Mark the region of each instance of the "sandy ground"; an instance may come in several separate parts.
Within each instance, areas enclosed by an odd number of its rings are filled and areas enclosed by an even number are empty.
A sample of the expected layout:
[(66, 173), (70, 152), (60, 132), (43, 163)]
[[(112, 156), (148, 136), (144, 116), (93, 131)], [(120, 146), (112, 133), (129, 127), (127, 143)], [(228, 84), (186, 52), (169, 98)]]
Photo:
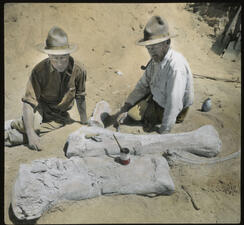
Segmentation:
[[(21, 98), (24, 93), (26, 84), (31, 71), (35, 64), (47, 56), (35, 50), (34, 45), (44, 41), (50, 28), (54, 25), (60, 26), (68, 33), (70, 42), (78, 43), (79, 50), (72, 55), (75, 59), (85, 64), (88, 72), (87, 87), (87, 109), (89, 117), (98, 101), (105, 100), (110, 104), (113, 112), (119, 109), (130, 92), (142, 74), (140, 67), (148, 62), (149, 56), (145, 48), (135, 45), (135, 41), (142, 37), (143, 27), (151, 16), (157, 14), (165, 17), (170, 25), (171, 30), (179, 34), (178, 38), (172, 39), (172, 47), (182, 53), (188, 61), (193, 73), (220, 78), (232, 79), (241, 78), (240, 62), (222, 58), (211, 51), (213, 29), (203, 22), (198, 20), (195, 15), (184, 9), (185, 3), (171, 4), (76, 4), (33, 4), (27, 3), (15, 4), (5, 4), (4, 13), (5, 92), (5, 120), (21, 117), (22, 110)], [(211, 165), (176, 165), (170, 171), (176, 187), (175, 193), (170, 196), (161, 196), (150, 198), (135, 195), (107, 196), (76, 202), (71, 202), (58, 205), (47, 212), (38, 220), (36, 224), (68, 223), (181, 223), (240, 223), (240, 158)], [(184, 123), (175, 125), (172, 132), (182, 132), (194, 130), (203, 125), (211, 124), (218, 130), (222, 143), (221, 157), (240, 150), (240, 135), (241, 91), (240, 84), (206, 79), (194, 78), (195, 92), (195, 101)], [(5, 147), (4, 194), (4, 219), (7, 224), (13, 223), (8, 212), (11, 199), (11, 192), (20, 164), (29, 163), (34, 159), (54, 157), (64, 158), (63, 149), (67, 136), (82, 125), (72, 124), (48, 134), (42, 137), (43, 151), (35, 153), (24, 146), (20, 146), (11, 148)], [(199, 111), (202, 103), (209, 96), (212, 100), (213, 106), (211, 111), (207, 113)], [(122, 126), (120, 132), (143, 133), (142, 128), (138, 126), (134, 127)], [(186, 186), (200, 210), (195, 210), (189, 197), (180, 186)], [(80, 119), (75, 106), (70, 112), (71, 116), (75, 119)], [(114, 72), (120, 70), (124, 74), (120, 77)]]

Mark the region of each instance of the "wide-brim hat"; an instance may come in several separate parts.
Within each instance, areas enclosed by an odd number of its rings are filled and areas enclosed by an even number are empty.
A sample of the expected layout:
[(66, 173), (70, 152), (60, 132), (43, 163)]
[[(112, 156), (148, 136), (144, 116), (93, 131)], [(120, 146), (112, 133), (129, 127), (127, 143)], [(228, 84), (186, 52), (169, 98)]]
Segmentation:
[(77, 45), (72, 43), (69, 43), (67, 34), (60, 28), (56, 26), (53, 26), (48, 33), (48, 35), (45, 43), (38, 44), (36, 47), (40, 51), (47, 54), (58, 55), (69, 54), (77, 50)]
[(167, 22), (165, 19), (158, 16), (152, 16), (146, 25), (144, 29), (144, 37), (136, 42), (137, 45), (141, 45), (143, 46), (155, 44), (168, 40), (168, 39), (176, 37), (178, 35), (169, 32), (169, 27)]

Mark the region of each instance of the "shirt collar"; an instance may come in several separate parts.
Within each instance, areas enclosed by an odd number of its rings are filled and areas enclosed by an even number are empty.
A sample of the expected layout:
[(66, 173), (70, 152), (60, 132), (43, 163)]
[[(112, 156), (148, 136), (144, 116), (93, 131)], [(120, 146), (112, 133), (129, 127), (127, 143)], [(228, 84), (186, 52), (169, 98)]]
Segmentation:
[[(69, 62), (68, 66), (64, 72), (66, 74), (69, 76), (73, 75), (72, 74), (74, 62), (74, 60), (70, 55), (69, 60)], [(52, 66), (52, 65), (49, 59), (50, 72), (52, 73), (53, 72), (57, 70)]]
[(161, 64), (161, 68), (163, 68), (166, 63), (171, 56), (172, 52), (171, 46), (168, 50), (168, 51), (165, 56), (163, 60), (162, 60), (160, 64)]

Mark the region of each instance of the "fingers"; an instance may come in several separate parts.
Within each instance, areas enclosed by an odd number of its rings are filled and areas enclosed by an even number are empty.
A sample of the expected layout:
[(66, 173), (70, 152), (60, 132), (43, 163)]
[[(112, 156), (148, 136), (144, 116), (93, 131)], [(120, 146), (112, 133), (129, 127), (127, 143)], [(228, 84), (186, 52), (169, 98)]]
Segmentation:
[(42, 149), (41, 145), (37, 146), (36, 145), (36, 150), (39, 151), (43, 150)]
[(34, 146), (34, 149), (35, 151), (39, 151), (39, 148), (36, 146)]
[(42, 149), (42, 147), (40, 143), (40, 140), (37, 140), (34, 142), (29, 143), (30, 150), (31, 149), (37, 151), (41, 151)]
[(32, 133), (30, 133), (28, 137), (28, 145), (30, 149), (37, 151), (41, 151), (42, 149), (41, 143), (40, 141), (40, 137), (34, 132)]
[(38, 144), (36, 146), (37, 151), (41, 151), (42, 150), (42, 146), (40, 142), (40, 140), (39, 138)]
[(32, 150), (38, 151), (38, 148), (34, 145), (29, 144), (29, 148)]
[(124, 113), (123, 113), (119, 116), (117, 120), (119, 124), (123, 123), (125, 119), (127, 116), (127, 112), (126, 112)]
[(29, 145), (30, 149), (37, 151), (41, 151), (43, 149), (39, 146), (35, 145)]
[(118, 112), (115, 114), (110, 116), (111, 123), (113, 124), (113, 125), (117, 130), (118, 131), (120, 123), (121, 124), (122, 124), (127, 116), (127, 112), (121, 113), (122, 112)]

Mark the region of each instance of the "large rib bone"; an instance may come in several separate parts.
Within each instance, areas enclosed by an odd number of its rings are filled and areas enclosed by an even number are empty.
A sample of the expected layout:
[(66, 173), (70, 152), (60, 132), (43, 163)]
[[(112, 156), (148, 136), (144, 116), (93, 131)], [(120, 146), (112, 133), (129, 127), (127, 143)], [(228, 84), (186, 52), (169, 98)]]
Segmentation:
[[(131, 154), (137, 155), (157, 153), (163, 153), (169, 151), (175, 151), (180, 152), (185, 151), (199, 156), (212, 157), (216, 156), (220, 152), (221, 146), (221, 141), (217, 132), (212, 125), (205, 125), (196, 130), (190, 132), (159, 135), (161, 134), (155, 134), (139, 135), (115, 132), (94, 126), (92, 127), (88, 127), (84, 126), (69, 135), (67, 142), (66, 155), (69, 159), (72, 156), (86, 157), (89, 156), (98, 156), (106, 154), (114, 155), (119, 154), (119, 149), (112, 135), (115, 134), (122, 147), (127, 147), (131, 150)], [(93, 135), (96, 137), (100, 138), (101, 142), (96, 142), (95, 139), (87, 138), (85, 137)]]
[(111, 157), (88, 157), (83, 159), (78, 157), (73, 157), (70, 159), (61, 159), (55, 158), (35, 160), (30, 164), (20, 164), (19, 173), (13, 188), (11, 205), (15, 216), (20, 220), (30, 220), (38, 218), (51, 207), (58, 202), (69, 200), (79, 200), (96, 197), (101, 195), (114, 194), (139, 194), (146, 195), (154, 193), (168, 195), (173, 193), (174, 189), (174, 185), (169, 173), (169, 167), (167, 162), (164, 157), (148, 156), (131, 156), (131, 163), (125, 166), (115, 162)]

